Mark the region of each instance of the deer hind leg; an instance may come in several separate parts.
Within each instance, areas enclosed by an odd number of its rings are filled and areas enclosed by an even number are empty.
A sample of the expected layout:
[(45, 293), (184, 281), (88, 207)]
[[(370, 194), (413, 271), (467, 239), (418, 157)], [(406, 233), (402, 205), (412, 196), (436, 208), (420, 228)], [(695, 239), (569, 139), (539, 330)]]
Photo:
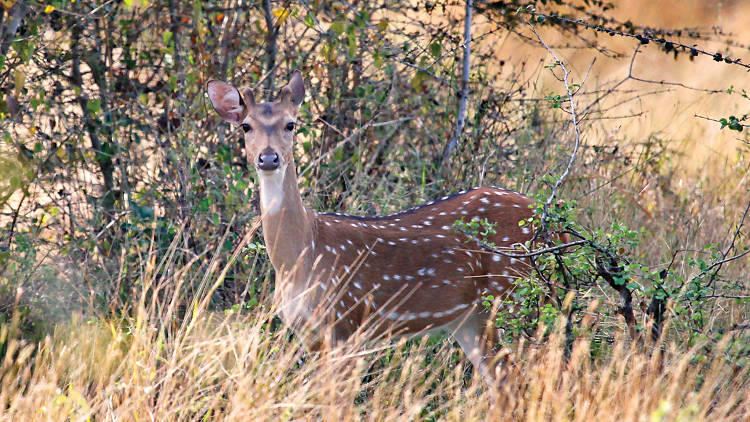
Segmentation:
[(496, 386), (496, 359), (497, 331), (494, 327), (488, 313), (475, 308), (458, 320), (452, 334), (468, 358), (493, 390)]

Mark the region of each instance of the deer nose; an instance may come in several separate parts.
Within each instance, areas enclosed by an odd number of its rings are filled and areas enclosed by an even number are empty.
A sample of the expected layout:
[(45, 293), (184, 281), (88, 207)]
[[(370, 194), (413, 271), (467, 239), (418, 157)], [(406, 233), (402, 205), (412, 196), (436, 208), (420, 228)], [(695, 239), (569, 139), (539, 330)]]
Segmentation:
[(268, 170), (266, 171), (275, 170), (278, 168), (280, 163), (278, 155), (272, 148), (268, 147), (262, 150), (257, 160), (257, 167), (263, 170)]

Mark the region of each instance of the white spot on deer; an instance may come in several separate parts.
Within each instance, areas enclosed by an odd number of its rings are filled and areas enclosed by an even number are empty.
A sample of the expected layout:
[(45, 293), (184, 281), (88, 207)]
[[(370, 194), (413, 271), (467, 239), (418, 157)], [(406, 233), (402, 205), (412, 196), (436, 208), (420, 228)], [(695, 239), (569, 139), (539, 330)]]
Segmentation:
[(421, 318), (425, 318), (430, 317), (432, 313), (428, 311), (424, 311), (422, 312), (421, 312), (417, 315)]
[(420, 225), (412, 225), (411, 227), (416, 229), (420, 229), (424, 227)]
[(435, 270), (434, 268), (430, 268), (427, 270), (427, 274), (430, 276), (434, 276), (435, 274)]
[(444, 259), (443, 261), (444, 263), (448, 263), (448, 264), (453, 262), (452, 260), (448, 259)]
[(468, 211), (464, 210), (465, 211), (461, 211), (462, 216), (463, 215), (467, 215), (468, 213)]
[(324, 224), (327, 226), (331, 226), (331, 223), (328, 221), (324, 221)]
[(399, 280), (401, 279), (401, 275), (397, 274), (395, 274), (394, 276), (393, 274), (393, 279), (395, 280)]
[(413, 276), (409, 275), (405, 275), (405, 280), (413, 280), (414, 278)]
[(362, 286), (361, 285), (359, 282), (353, 282), (352, 284), (356, 289), (361, 290)]
[(480, 207), (476, 210), (479, 212), (485, 212), (486, 210), (484, 207)]
[(413, 244), (417, 244), (418, 242), (418, 240), (416, 239), (412, 239), (411, 242)]
[(499, 262), (503, 259), (502, 258), (499, 254), (496, 254), (492, 256), (492, 260), (495, 262)]
[(440, 212), (439, 215), (441, 216), (445, 216), (446, 214), (446, 212)]
[(513, 207), (518, 208), (522, 207), (518, 204), (513, 204)]
[(396, 243), (392, 241), (388, 241), (388, 243), (387, 241), (388, 245), (395, 246), (396, 244)]
[(333, 252), (332, 248), (328, 245), (325, 245), (325, 247), (326, 251), (331, 252)]
[(371, 265), (368, 263), (364, 263), (364, 265), (366, 268), (370, 268)]
[(502, 275), (505, 276), (509, 276), (509, 272), (506, 270), (502, 272)]
[(450, 226), (446, 225), (445, 225), (440, 228), (443, 230), (450, 230), (451, 228)]
[(343, 266), (345, 272), (348, 273), (350, 272), (350, 267), (346, 265)]
[(510, 263), (511, 265), (516, 263), (517, 261), (518, 263), (518, 260), (514, 258), (510, 258)]
[(464, 272), (464, 268), (462, 267), (457, 267), (456, 271), (460, 272)]
[(339, 250), (340, 248), (342, 252), (346, 250), (346, 246), (342, 244), (343, 245), (339, 245)]
[[(431, 226), (432, 223), (429, 221), (423, 221), (422, 224), (426, 226)], [(431, 216), (429, 217), (427, 218), (434, 218)]]
[(342, 318), (342, 316), (341, 312), (337, 311), (336, 314), (337, 318), (340, 319)]
[(442, 280), (442, 284), (447, 285), (452, 285), (453, 283), (453, 281), (451, 280)]
[(450, 315), (463, 309), (467, 308), (470, 304), (460, 304), (456, 306), (455, 307), (445, 311), (433, 313), (433, 317), (439, 318), (448, 315)]
[(480, 197), (480, 202), (487, 204), (491, 203), (490, 202), (487, 198), (483, 197), (481, 199)]
[(408, 240), (408, 238), (399, 238), (398, 240), (401, 242), (407, 242)]
[(455, 255), (455, 250), (451, 249), (449, 249), (444, 252), (451, 255)]
[[(431, 215), (426, 218), (429, 220), (431, 220), (435, 218), (435, 216), (433, 215)], [(429, 224), (428, 225), (432, 223), (426, 222), (425, 223), (425, 224)]]
[(384, 239), (380, 238), (377, 238), (376, 241), (382, 243), (384, 242)]
[(525, 234), (530, 234), (530, 232), (529, 228), (525, 227), (522, 229), (522, 233)]
[(502, 240), (503, 242), (507, 242), (510, 241), (510, 237), (503, 237)]
[(434, 253), (430, 255), (432, 256), (431, 257), (435, 259), (438, 258), (438, 254)]
[(382, 277), (383, 280), (388, 281), (390, 280), (390, 276), (386, 274), (385, 273)]
[(406, 231), (409, 230), (405, 227), (400, 227), (399, 230), (402, 231)]
[(346, 240), (346, 241), (348, 244), (353, 246), (353, 242), (349, 239)]
[(408, 321), (413, 320), (417, 318), (417, 314), (415, 313), (409, 313), (401, 315), (398, 314), (394, 312), (391, 312), (388, 316), (389, 319), (403, 321)]

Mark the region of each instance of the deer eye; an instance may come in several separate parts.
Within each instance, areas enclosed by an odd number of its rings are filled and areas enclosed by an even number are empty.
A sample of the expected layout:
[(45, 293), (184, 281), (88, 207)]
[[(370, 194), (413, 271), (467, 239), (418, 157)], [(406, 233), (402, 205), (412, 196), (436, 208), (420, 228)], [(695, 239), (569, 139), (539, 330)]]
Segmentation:
[(294, 122), (290, 122), (286, 125), (285, 129), (288, 131), (293, 131), (295, 127), (295, 123)]
[(241, 126), (244, 132), (248, 132), (252, 130), (252, 128), (249, 124), (245, 123), (242, 123)]

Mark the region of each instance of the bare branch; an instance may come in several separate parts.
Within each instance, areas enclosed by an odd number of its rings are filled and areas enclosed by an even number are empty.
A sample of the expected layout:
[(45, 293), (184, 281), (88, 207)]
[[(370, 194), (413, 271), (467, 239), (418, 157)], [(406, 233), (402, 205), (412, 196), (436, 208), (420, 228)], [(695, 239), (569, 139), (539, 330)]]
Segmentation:
[(462, 75), (462, 81), (461, 94), (459, 102), (458, 116), (456, 128), (453, 135), (443, 152), (441, 165), (446, 161), (457, 147), (459, 140), (464, 130), (466, 114), (467, 102), (469, 91), (470, 61), (471, 25), (472, 20), (473, 0), (466, 0), (466, 8), (464, 26), (464, 40), (463, 47), (464, 51)]
[(541, 218), (541, 222), (540, 233), (546, 232), (547, 226), (547, 218), (549, 207), (554, 200), (560, 187), (569, 174), (575, 161), (580, 144), (580, 134), (578, 121), (578, 117), (576, 112), (574, 96), (575, 96), (575, 91), (571, 89), (569, 82), (569, 72), (565, 65), (555, 54), (540, 36), (531, 23), (527, 22), (539, 41), (555, 60), (556, 64), (559, 65), (563, 72), (563, 76), (562, 81), (566, 89), (570, 106), (570, 111), (575, 137), (575, 144), (566, 168), (561, 176), (557, 178), (549, 196), (545, 202)]

